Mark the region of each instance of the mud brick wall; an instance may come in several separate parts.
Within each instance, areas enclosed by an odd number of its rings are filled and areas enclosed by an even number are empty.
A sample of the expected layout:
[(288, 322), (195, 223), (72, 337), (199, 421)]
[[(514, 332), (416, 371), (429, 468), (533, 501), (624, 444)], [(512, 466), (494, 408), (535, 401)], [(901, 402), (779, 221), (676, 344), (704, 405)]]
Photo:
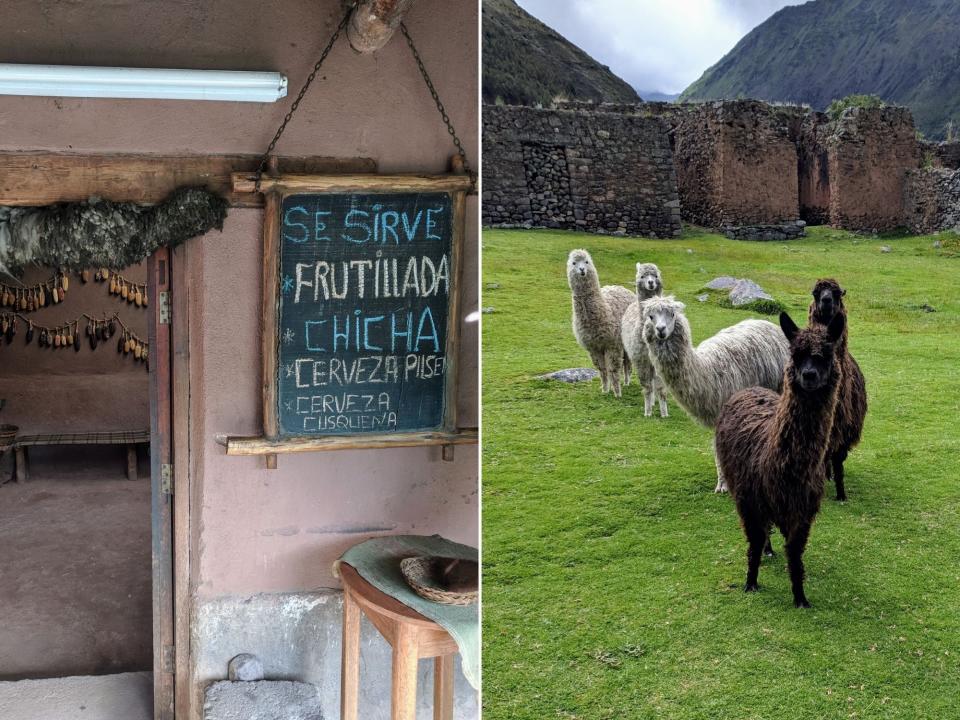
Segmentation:
[(507, 106), (485, 106), (483, 110), (483, 221), (485, 225), (559, 228), (656, 237), (672, 237), (680, 234), (680, 206), (666, 122), (657, 117), (648, 115), (557, 109), (543, 109)]
[(709, 227), (748, 226), (794, 222), (800, 218), (796, 142), (804, 112), (800, 107), (774, 106), (762, 102), (745, 100), (678, 106), (671, 111), (670, 120), (673, 125), (675, 161), (684, 220)]
[(935, 167), (908, 171), (905, 183), (903, 204), (905, 216), (905, 224), (912, 232), (924, 233), (955, 229), (960, 229), (960, 170)]
[(920, 150), (911, 113), (907, 108), (897, 107), (855, 108), (846, 110), (836, 122), (828, 141), (829, 168), (831, 189), (830, 212), (831, 224), (847, 229), (860, 230), (888, 230), (904, 225), (903, 197), (906, 173), (920, 166)]

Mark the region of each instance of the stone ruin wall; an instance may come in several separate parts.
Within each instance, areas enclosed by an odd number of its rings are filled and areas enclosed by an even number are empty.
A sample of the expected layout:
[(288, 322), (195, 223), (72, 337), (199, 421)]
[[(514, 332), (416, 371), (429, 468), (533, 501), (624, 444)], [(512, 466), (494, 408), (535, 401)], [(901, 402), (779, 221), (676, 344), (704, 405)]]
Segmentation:
[[(795, 106), (779, 106), (753, 101), (698, 103), (599, 104), (567, 102), (554, 111), (523, 108), (486, 108), (484, 112), (484, 220), (487, 224), (578, 228), (594, 231), (663, 236), (677, 235), (675, 198), (679, 198), (681, 219), (744, 239), (786, 239), (802, 234), (804, 224), (828, 224), (850, 230), (877, 231), (906, 226), (924, 232), (953, 227), (960, 203), (955, 192), (958, 180), (946, 168), (960, 167), (960, 143), (918, 143), (911, 114), (906, 108), (850, 109), (834, 122), (824, 114)], [(640, 169), (632, 174), (623, 174), (625, 163)], [(931, 172), (920, 171), (921, 165), (932, 165)]]
[(926, 166), (955, 170), (960, 169), (960, 141), (942, 142), (921, 141), (921, 149), (922, 163)]
[(681, 234), (680, 207), (666, 124), (660, 117), (559, 109), (550, 110), (507, 106), (485, 106), (483, 112), (483, 219), (484, 225), (558, 228), (657, 237), (673, 237)]
[(960, 230), (960, 170), (936, 167), (908, 171), (904, 194), (904, 209), (907, 227), (913, 233), (930, 233), (946, 230)]
[(800, 217), (809, 225), (822, 225), (830, 223), (830, 205), (831, 189), (829, 167), (829, 154), (827, 142), (830, 132), (830, 121), (824, 113), (810, 112), (804, 118), (800, 129), (798, 141), (798, 180)]
[(830, 199), (830, 220), (832, 225), (848, 229), (881, 231), (902, 227), (904, 223), (903, 199), (907, 171), (920, 167), (920, 150), (911, 113), (907, 108), (885, 107), (876, 109), (854, 108), (846, 110), (836, 122), (827, 141), (831, 190)]

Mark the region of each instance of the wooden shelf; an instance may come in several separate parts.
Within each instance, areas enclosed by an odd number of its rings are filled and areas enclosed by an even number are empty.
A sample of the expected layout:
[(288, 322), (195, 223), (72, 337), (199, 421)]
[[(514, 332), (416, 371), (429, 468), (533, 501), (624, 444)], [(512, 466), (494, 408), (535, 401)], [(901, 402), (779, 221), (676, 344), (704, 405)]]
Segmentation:
[(366, 435), (308, 437), (273, 439), (251, 436), (217, 436), (217, 442), (225, 447), (227, 456), (259, 456), (289, 453), (360, 449), (378, 449), (398, 447), (431, 446), (445, 446), (477, 444), (479, 440), (479, 432), (475, 427), (454, 432), (420, 432)]

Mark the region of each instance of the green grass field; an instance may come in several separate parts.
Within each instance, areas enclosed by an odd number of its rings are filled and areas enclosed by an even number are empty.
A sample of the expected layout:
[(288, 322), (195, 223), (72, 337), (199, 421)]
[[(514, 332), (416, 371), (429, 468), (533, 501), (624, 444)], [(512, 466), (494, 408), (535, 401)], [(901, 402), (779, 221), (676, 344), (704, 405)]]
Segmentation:
[[(484, 720), (651, 718), (779, 719), (834, 718), (960, 718), (960, 283), (955, 238), (933, 249), (933, 237), (867, 237), (814, 227), (806, 239), (785, 243), (745, 243), (693, 231), (676, 240), (652, 240), (545, 231), (486, 231), (483, 240), (483, 392)], [(805, 554), (810, 611), (793, 608), (780, 535), (773, 536), (777, 557), (762, 561), (759, 594), (742, 593), (746, 546), (731, 499), (714, 493), (715, 475), (709, 432), (694, 424), (671, 399), (669, 419), (644, 418), (641, 389), (632, 383), (620, 401), (599, 392), (599, 381), (570, 385), (534, 379), (539, 373), (591, 364), (572, 336), (564, 260), (575, 246), (590, 249), (604, 284), (632, 284), (635, 261), (657, 262), (669, 292), (685, 302), (696, 342), (751, 315), (696, 301), (697, 290), (716, 275), (750, 277), (785, 304), (801, 326), (815, 279), (833, 275), (847, 290), (851, 349), (866, 374), (870, 404), (863, 440), (847, 461), (847, 504), (833, 501), (831, 484)]]

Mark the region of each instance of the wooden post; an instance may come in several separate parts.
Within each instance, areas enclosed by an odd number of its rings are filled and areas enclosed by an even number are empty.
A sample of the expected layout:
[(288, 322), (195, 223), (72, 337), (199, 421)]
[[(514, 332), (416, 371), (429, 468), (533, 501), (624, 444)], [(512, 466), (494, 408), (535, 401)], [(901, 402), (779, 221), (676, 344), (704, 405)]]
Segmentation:
[(17, 483), (25, 482), (29, 479), (28, 458), (27, 447), (15, 447), (15, 474)]
[[(277, 296), (279, 265), (279, 221), (281, 198), (277, 189), (272, 189), (265, 194), (263, 250), (262, 305), (263, 309), (262, 328), (262, 406), (264, 433), (269, 438), (275, 438), (279, 431), (276, 376), (277, 370)], [(278, 159), (274, 156), (268, 160), (267, 172), (272, 176), (278, 175)], [(277, 454), (265, 455), (265, 465), (267, 469), (273, 470), (277, 469)]]
[(343, 626), (342, 649), (341, 678), (341, 720), (357, 720), (358, 713), (359, 668), (360, 658), (359, 640), (360, 630), (360, 607), (352, 597), (350, 591), (346, 590), (343, 597)]
[(347, 26), (347, 36), (353, 49), (364, 54), (373, 53), (387, 44), (398, 28), (406, 13), (413, 4), (413, 0), (361, 0), (353, 11)]
[(442, 655), (435, 658), (434, 663), (434, 720), (453, 720), (454, 680), (454, 673), (453, 675), (455, 655)]
[(132, 444), (128, 444), (126, 447), (126, 469), (127, 479), (134, 481), (138, 479), (138, 463), (136, 445)]
[(417, 671), (418, 667), (418, 649), (417, 630), (408, 624), (402, 624), (398, 626), (393, 648), (391, 707), (391, 720), (416, 720)]

